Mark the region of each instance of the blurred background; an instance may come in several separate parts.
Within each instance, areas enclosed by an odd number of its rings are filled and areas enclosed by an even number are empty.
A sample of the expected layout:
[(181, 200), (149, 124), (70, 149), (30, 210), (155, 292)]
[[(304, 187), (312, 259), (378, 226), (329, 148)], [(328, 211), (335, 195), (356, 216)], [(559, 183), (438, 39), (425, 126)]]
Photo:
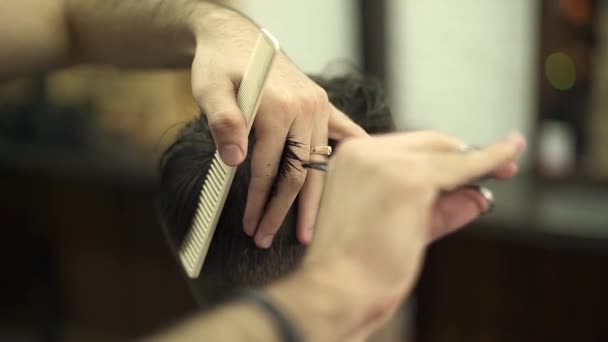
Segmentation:
[[(522, 174), (507, 185), (488, 183), (498, 200), (495, 211), (464, 231), (431, 246), (416, 292), (393, 323), (395, 341), (607, 341), (603, 325), (608, 301), (608, 186), (608, 3), (597, 0), (457, 0), (319, 0), (297, 1), (243, 0), (230, 2), (275, 34), (290, 57), (307, 73), (328, 75), (346, 67), (378, 77), (386, 87), (395, 117), (402, 129), (437, 129), (482, 145), (518, 129), (530, 138), (530, 147), (522, 159)], [(196, 309), (193, 301), (156, 221), (157, 159), (182, 125), (199, 112), (191, 97), (188, 71), (135, 72), (102, 67), (82, 66), (0, 84), (0, 175), (2, 179), (0, 210), (5, 236), (0, 242), (2, 281), (0, 288), (0, 341), (101, 341), (131, 339), (152, 333)]]

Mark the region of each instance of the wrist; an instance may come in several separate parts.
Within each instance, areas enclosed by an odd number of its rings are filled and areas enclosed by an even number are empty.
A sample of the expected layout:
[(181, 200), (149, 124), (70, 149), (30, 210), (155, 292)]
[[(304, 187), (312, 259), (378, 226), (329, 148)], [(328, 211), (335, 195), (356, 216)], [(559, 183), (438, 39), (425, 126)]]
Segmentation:
[(307, 340), (345, 340), (374, 323), (376, 319), (382, 317), (386, 310), (391, 307), (392, 301), (387, 302), (369, 287), (365, 285), (366, 281), (363, 276), (351, 262), (329, 262), (321, 266), (309, 266), (303, 267), (280, 283), (267, 289), (267, 294), (285, 314), (288, 318), (292, 319), (300, 334)]
[(233, 9), (214, 3), (205, 1), (195, 3), (189, 21), (189, 26), (191, 31), (195, 38), (197, 45), (207, 45), (215, 39), (222, 39), (245, 35), (249, 33), (253, 33), (257, 35), (259, 29), (256, 24), (247, 17)]

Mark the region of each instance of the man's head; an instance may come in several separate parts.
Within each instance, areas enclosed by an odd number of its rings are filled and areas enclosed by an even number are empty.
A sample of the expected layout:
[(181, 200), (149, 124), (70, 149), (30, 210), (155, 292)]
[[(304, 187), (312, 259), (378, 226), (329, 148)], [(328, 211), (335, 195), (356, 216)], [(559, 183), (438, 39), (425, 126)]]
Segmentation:
[[(304, 247), (297, 241), (295, 233), (297, 204), (292, 207), (269, 249), (259, 249), (252, 239), (243, 232), (242, 222), (250, 177), (250, 149), (247, 159), (239, 166), (212, 241), (200, 276), (194, 287), (204, 304), (235, 288), (242, 287), (262, 286), (285, 274), (296, 267), (304, 252)], [(203, 114), (184, 127), (174, 144), (166, 151), (161, 161), (160, 210), (161, 221), (174, 249), (180, 246), (190, 225), (198, 204), (199, 193), (215, 151), (215, 145), (206, 121)], [(349, 76), (330, 79), (314, 79), (317, 83), (325, 89), (331, 102), (369, 133), (382, 133), (394, 130), (394, 124), (385, 100), (382, 89), (377, 81), (359, 76)], [(294, 159), (293, 149), (300, 148), (296, 141), (286, 145), (279, 170), (278, 179), (290, 168), (302, 168)], [(253, 146), (254, 140), (251, 136), (249, 147)]]

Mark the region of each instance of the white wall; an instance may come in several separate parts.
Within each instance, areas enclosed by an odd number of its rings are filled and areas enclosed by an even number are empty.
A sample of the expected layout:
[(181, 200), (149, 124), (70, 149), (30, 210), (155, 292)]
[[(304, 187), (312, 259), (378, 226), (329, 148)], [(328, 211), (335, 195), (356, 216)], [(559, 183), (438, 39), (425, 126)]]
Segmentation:
[(536, 86), (537, 26), (538, 0), (393, 0), (389, 2), (390, 34), (390, 45), (391, 94), (394, 112), (398, 114), (400, 123), (410, 127), (438, 129), (462, 138), (472, 143), (486, 143), (503, 136), (515, 128), (529, 134), (535, 111)]
[(359, 30), (357, 2), (352, 0), (306, 0), (302, 1), (270, 0), (241, 0), (239, 8), (262, 26), (270, 30), (278, 39), (282, 47), (303, 71), (311, 73), (322, 72), (329, 62), (340, 60), (347, 60), (360, 66), (361, 57), (359, 55)]

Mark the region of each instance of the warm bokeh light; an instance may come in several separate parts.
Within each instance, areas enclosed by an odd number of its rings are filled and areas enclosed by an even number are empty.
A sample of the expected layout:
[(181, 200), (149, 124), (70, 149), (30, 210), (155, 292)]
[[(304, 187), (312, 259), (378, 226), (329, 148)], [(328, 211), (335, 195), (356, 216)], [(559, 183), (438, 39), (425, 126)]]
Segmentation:
[(576, 70), (574, 62), (570, 56), (562, 52), (554, 53), (548, 56), (545, 62), (545, 74), (548, 81), (554, 88), (563, 91), (571, 89), (574, 85), (576, 81)]

